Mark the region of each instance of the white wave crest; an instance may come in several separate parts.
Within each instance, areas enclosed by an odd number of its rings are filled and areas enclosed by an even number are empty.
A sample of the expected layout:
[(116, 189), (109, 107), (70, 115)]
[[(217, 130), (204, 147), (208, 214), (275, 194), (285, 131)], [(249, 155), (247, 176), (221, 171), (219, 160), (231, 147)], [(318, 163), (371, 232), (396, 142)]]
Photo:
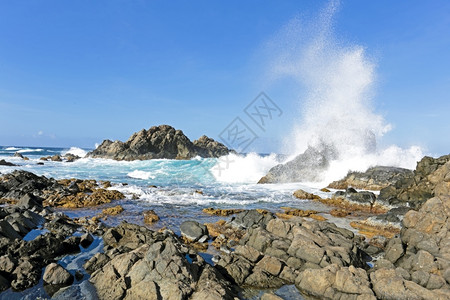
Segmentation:
[(255, 183), (268, 172), (269, 169), (280, 163), (280, 160), (275, 153), (267, 156), (261, 156), (255, 153), (250, 153), (244, 156), (232, 154), (219, 158), (216, 164), (210, 169), (217, 181), (229, 183)]
[(340, 40), (333, 30), (334, 16), (339, 7), (339, 1), (331, 0), (316, 18), (308, 21), (296, 17), (278, 33), (268, 45), (269, 63), (269, 79), (273, 82), (280, 80), (284, 82), (295, 82), (291, 92), (300, 99), (298, 116), (290, 133), (285, 138), (284, 153), (288, 153), (292, 158), (302, 153), (309, 147), (320, 150), (329, 149), (332, 154), (328, 159), (331, 165), (324, 178), (336, 180), (351, 170), (365, 171), (368, 167), (377, 165), (405, 167), (412, 169), (423, 154), (417, 145), (405, 150), (395, 145), (385, 148), (379, 147), (379, 140), (393, 128), (375, 109), (373, 103), (376, 80), (376, 63), (366, 52), (365, 47)]
[(80, 148), (76, 147), (71, 147), (69, 150), (61, 152), (63, 156), (69, 154), (75, 155), (80, 157), (82, 158), (86, 156), (87, 153), (88, 152)]
[(40, 152), (45, 150), (43, 149), (33, 149), (25, 148), (27, 149), (22, 149), (16, 152), (20, 153), (24, 153), (35, 152)]
[(20, 148), (12, 147), (8, 147), (3, 150), (10, 151), (16, 151), (22, 149)]
[(156, 177), (150, 172), (143, 171), (139, 170), (135, 170), (127, 174), (127, 176), (133, 178), (146, 180), (149, 179), (153, 179)]

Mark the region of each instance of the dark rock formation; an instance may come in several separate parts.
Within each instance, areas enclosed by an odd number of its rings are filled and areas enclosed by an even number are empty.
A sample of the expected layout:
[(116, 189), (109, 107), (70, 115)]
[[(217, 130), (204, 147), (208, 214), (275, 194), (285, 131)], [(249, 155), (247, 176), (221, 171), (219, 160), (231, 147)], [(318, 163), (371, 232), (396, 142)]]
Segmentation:
[(3, 159), (1, 160), (0, 161), (0, 166), (18, 166), (10, 162), (8, 162)]
[(17, 152), (15, 152), (13, 156), (15, 157), (22, 158), (23, 160), (24, 157), (21, 153)]
[(378, 201), (386, 202), (391, 205), (407, 205), (418, 208), (428, 199), (436, 195), (444, 194), (448, 194), (449, 190), (449, 179), (447, 174), (450, 172), (450, 154), (436, 159), (429, 157), (424, 157), (417, 165), (416, 169), (412, 175), (407, 175), (400, 179), (394, 184), (382, 189), (378, 197)]
[[(43, 208), (32, 207), (32, 210), (15, 206), (0, 208), (0, 271), (2, 278), (6, 280), (4, 287), (11, 287), (15, 290), (23, 290), (31, 287), (37, 284), (41, 278), (42, 268), (50, 263), (54, 262), (55, 258), (62, 255), (79, 251), (79, 237), (70, 237), (77, 229), (79, 226), (62, 214), (58, 216), (54, 213)], [(32, 240), (22, 240), (32, 229), (42, 225), (44, 222), (44, 227), (49, 229), (49, 232), (41, 234)]]
[(413, 175), (413, 171), (408, 169), (393, 167), (379, 166), (369, 168), (366, 172), (349, 172), (343, 179), (333, 182), (328, 185), (328, 188), (341, 189), (346, 189), (349, 187), (360, 189), (371, 190), (380, 190), (392, 184), (394, 184), (400, 179), (404, 177), (409, 177)]
[(5, 202), (10, 202), (17, 203), (18, 205), (27, 207), (47, 205), (54, 206), (61, 206), (69, 208), (74, 208), (98, 205), (125, 198), (123, 194), (117, 191), (100, 188), (95, 180), (85, 180), (69, 179), (57, 180), (43, 176), (38, 176), (30, 172), (17, 170), (13, 172), (0, 177), (0, 198)]
[(352, 188), (348, 188), (344, 191), (338, 191), (333, 194), (332, 199), (340, 198), (344, 199), (348, 201), (355, 202), (361, 204), (365, 204), (371, 206), (375, 205), (376, 198), (375, 194), (371, 192), (367, 191), (363, 191), (359, 192)]
[(230, 154), (230, 150), (224, 145), (204, 135), (197, 140), (194, 140), (193, 143), (199, 156), (204, 157), (218, 157)]
[(305, 152), (299, 155), (292, 160), (284, 164), (280, 164), (270, 169), (267, 175), (261, 178), (258, 183), (277, 183), (296, 182), (307, 181), (311, 182), (320, 180), (322, 172), (328, 168), (330, 160), (335, 158), (334, 151), (328, 148), (324, 148), (323, 150), (319, 150), (309, 147)]
[(88, 157), (101, 158), (108, 158), (118, 160), (143, 160), (163, 158), (172, 159), (189, 159), (196, 156), (209, 157), (218, 157), (230, 153), (230, 150), (223, 145), (203, 135), (199, 140), (197, 140), (193, 143), (187, 138), (181, 130), (177, 130), (170, 126), (165, 125), (151, 127), (148, 131), (144, 129), (132, 135), (126, 142), (105, 140), (101, 145), (87, 155)]

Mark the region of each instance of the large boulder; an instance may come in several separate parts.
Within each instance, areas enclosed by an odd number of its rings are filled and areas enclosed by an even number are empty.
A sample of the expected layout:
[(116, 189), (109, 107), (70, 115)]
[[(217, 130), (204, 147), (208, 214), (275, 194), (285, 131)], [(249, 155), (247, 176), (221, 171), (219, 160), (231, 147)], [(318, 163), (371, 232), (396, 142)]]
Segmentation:
[(199, 240), (203, 236), (208, 234), (207, 228), (206, 226), (195, 221), (185, 221), (180, 225), (180, 229), (182, 236), (183, 236), (189, 240), (194, 242)]
[(46, 284), (55, 285), (62, 285), (66, 286), (71, 284), (73, 282), (74, 278), (72, 274), (71, 274), (65, 269), (60, 265), (55, 263), (50, 263), (45, 269), (43, 276), (43, 280)]
[(341, 189), (346, 189), (349, 187), (360, 189), (371, 190), (380, 190), (392, 184), (394, 184), (400, 179), (404, 177), (409, 177), (413, 175), (413, 171), (408, 169), (395, 167), (379, 166), (368, 168), (365, 172), (349, 172), (343, 179), (333, 182), (328, 185), (328, 188)]
[(310, 146), (305, 152), (299, 155), (292, 160), (283, 164), (277, 165), (270, 169), (266, 175), (260, 179), (258, 183), (262, 184), (267, 183), (305, 182), (320, 181), (323, 172), (328, 168), (330, 160), (336, 158), (333, 150), (327, 147), (323, 149), (319, 150)]
[(228, 154), (231, 151), (223, 145), (205, 136), (203, 136), (198, 140), (193, 143), (184, 134), (181, 130), (177, 130), (169, 125), (162, 125), (158, 126), (154, 126), (147, 130), (143, 129), (138, 132), (133, 134), (126, 142), (105, 140), (101, 145), (87, 155), (88, 157), (101, 158), (108, 158), (118, 160), (142, 160), (166, 158), (167, 159), (189, 159), (196, 156), (209, 157), (217, 157)]

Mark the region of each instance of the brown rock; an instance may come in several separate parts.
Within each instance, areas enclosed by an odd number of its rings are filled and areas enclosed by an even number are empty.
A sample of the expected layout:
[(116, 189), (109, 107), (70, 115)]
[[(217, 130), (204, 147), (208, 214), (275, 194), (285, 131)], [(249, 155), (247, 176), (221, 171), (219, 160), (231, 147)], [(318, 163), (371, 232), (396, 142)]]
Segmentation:
[(375, 236), (383, 236), (389, 238), (393, 238), (396, 234), (400, 233), (400, 228), (390, 225), (374, 224), (368, 221), (354, 221), (350, 222), (350, 225), (354, 228), (358, 229), (360, 234), (361, 234), (367, 237), (371, 238)]
[(243, 209), (218, 209), (210, 208), (206, 208), (202, 210), (205, 213), (212, 215), (223, 216), (227, 216), (238, 213), (244, 211)]
[(144, 218), (144, 223), (148, 224), (152, 224), (160, 220), (159, 216), (153, 211), (155, 210), (147, 210), (143, 212)]
[(123, 212), (124, 210), (122, 206), (120, 205), (115, 205), (117, 206), (107, 208), (102, 210), (101, 216), (112, 216), (117, 215)]
[(300, 190), (296, 190), (293, 194), (296, 198), (303, 199), (317, 199), (315, 200), (321, 199), (321, 197), (317, 195), (303, 191), (304, 190), (298, 189)]
[(330, 214), (335, 217), (345, 217), (349, 215), (350, 213), (342, 209), (334, 209), (330, 211)]

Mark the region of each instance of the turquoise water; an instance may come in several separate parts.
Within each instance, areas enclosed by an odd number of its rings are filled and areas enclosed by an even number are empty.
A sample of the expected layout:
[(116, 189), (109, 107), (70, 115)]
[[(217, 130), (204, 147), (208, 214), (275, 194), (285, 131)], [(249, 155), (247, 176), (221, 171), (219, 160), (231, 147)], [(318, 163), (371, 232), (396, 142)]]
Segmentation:
[[(127, 162), (102, 159), (83, 158), (73, 162), (61, 162), (43, 161), (44, 165), (38, 165), (41, 157), (67, 153), (69, 149), (57, 148), (17, 147), (1, 146), (0, 151), (0, 158), (15, 163), (17, 167), (0, 166), (0, 173), (8, 173), (18, 168), (56, 179), (71, 178), (105, 180), (111, 181), (114, 189), (124, 192), (126, 198), (106, 206), (121, 204), (125, 210), (120, 216), (108, 218), (107, 223), (114, 225), (123, 220), (143, 224), (142, 210), (153, 209), (160, 216), (161, 221), (154, 225), (155, 229), (166, 226), (178, 232), (178, 228), (182, 221), (192, 219), (202, 222), (216, 221), (218, 218), (204, 214), (201, 210), (206, 207), (223, 208), (241, 208), (245, 209), (258, 208), (268, 209), (275, 212), (282, 211), (279, 207), (286, 206), (316, 210), (327, 213), (331, 208), (316, 202), (297, 199), (291, 195), (298, 188), (327, 197), (331, 195), (318, 191), (323, 186), (303, 183), (257, 185), (256, 181), (281, 160), (279, 156), (251, 154), (244, 156), (232, 156), (226, 161), (222, 158), (197, 158), (190, 160), (164, 160), (166, 159)], [(93, 216), (99, 213), (105, 206), (65, 211), (70, 217)], [(84, 156), (89, 149), (70, 148), (70, 152)], [(31, 160), (27, 161), (12, 156), (17, 151)]]

